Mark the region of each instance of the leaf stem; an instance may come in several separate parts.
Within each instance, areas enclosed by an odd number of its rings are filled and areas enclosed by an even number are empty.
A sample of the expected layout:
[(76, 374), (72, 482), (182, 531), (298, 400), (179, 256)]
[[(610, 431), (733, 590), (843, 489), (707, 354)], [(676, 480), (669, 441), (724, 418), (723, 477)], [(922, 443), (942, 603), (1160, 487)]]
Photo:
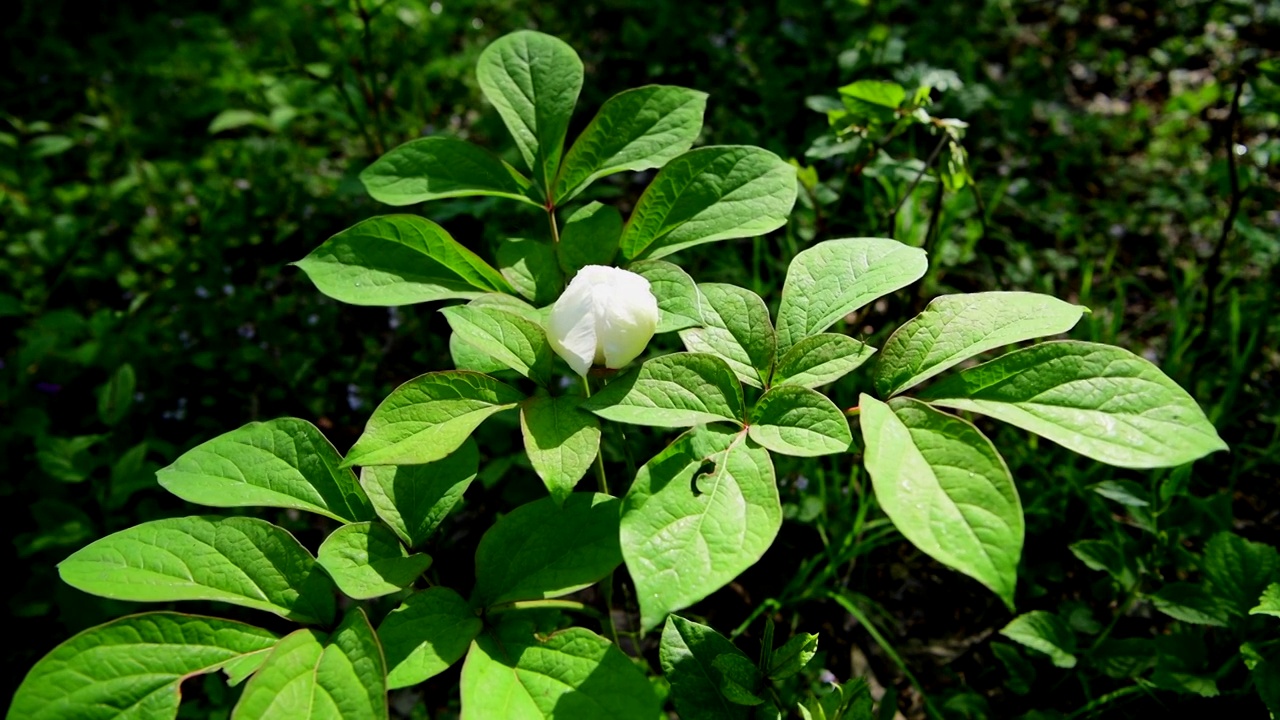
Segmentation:
[(512, 601), (493, 605), (486, 610), (486, 614), (492, 615), (512, 611), (532, 609), (556, 609), (574, 611), (603, 620), (603, 615), (597, 610), (579, 601), (556, 599), (536, 599), (534, 600)]
[(548, 204), (545, 208), (547, 214), (551, 232), (554, 245), (558, 246), (560, 242), (560, 239), (557, 220), (555, 214), (555, 206)]
[[(607, 494), (611, 494), (609, 490), (606, 473), (603, 462), (603, 451), (602, 448), (596, 453), (595, 464), (595, 469), (600, 492)], [(591, 398), (591, 389), (589, 380), (585, 375), (582, 378), (584, 392), (587, 398)]]

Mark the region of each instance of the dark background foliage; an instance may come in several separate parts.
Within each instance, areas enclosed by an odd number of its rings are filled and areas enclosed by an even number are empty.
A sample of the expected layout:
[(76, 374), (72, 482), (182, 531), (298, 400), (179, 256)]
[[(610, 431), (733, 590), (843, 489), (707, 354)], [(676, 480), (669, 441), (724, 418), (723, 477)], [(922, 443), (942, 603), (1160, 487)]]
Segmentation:
[[(515, 157), (499, 118), (479, 96), (473, 70), (478, 51), (499, 34), (529, 26), (559, 36), (580, 51), (588, 72), (571, 136), (612, 93), (651, 82), (684, 85), (710, 93), (703, 143), (757, 144), (811, 168), (817, 179), (785, 232), (683, 252), (678, 258), (697, 280), (740, 282), (775, 302), (789, 258), (818, 238), (886, 234), (930, 248), (933, 266), (925, 281), (849, 324), (875, 341), (938, 292), (1017, 288), (1051, 293), (1093, 308), (1074, 336), (1119, 344), (1154, 360), (1197, 397), (1233, 449), (1187, 469), (1147, 474), (1102, 467), (1014, 431), (991, 429), (1022, 490), (1029, 528), (1019, 583), (1019, 608), (1062, 611), (1083, 633), (1168, 636), (1171, 620), (1129, 601), (1067, 551), (1076, 539), (1109, 538), (1170, 578), (1196, 573), (1195, 552), (1218, 529), (1278, 545), (1277, 292), (1280, 251), (1280, 92), (1265, 68), (1280, 34), (1280, 3), (1270, 0), (1092, 2), (796, 0), (714, 3), (662, 0), (373, 2), (23, 2), (0, 27), (0, 448), (8, 627), (1, 696), (8, 697), (34, 661), (70, 634), (135, 608), (83, 595), (59, 582), (54, 564), (92, 539), (147, 519), (197, 512), (157, 488), (152, 473), (192, 445), (256, 419), (293, 415), (315, 422), (345, 451), (380, 398), (408, 377), (448, 366), (447, 326), (434, 307), (356, 308), (329, 301), (290, 265), (330, 235), (380, 211), (354, 178), (379, 152), (422, 134), (453, 133)], [(1036, 710), (1074, 712), (1123, 684), (1076, 682), (1042, 662), (1031, 693), (1018, 693), (988, 645), (1011, 615), (981, 587), (857, 520), (865, 482), (851, 457), (779, 464), (789, 522), (760, 565), (693, 610), (727, 633), (764, 606), (784, 625), (822, 634), (821, 665), (841, 679), (861, 675), (898, 693), (903, 713), (919, 717), (923, 701), (891, 656), (827, 592), (857, 596), (937, 705), (956, 717), (1011, 717)], [(873, 162), (806, 152), (828, 125), (807, 99), (863, 77), (932, 84), (935, 116), (963, 118), (974, 187), (944, 193), (909, 182), (937, 140), (914, 130), (885, 143)], [(543, 492), (521, 457), (510, 419), (482, 430), (487, 468), (439, 539), (433, 574), (466, 588), (474, 546), (495, 515)], [(498, 237), (542, 227), (542, 219), (493, 200), (454, 200), (420, 208), (482, 254)], [(1115, 478), (1164, 489), (1178, 502), (1157, 540), (1133, 528), (1141, 521), (1089, 488)], [(451, 707), (456, 670), (395, 698), (396, 711), (420, 718)], [(1222, 697), (1197, 701), (1244, 718), (1264, 713), (1239, 668), (1223, 669)], [(215, 678), (189, 684), (184, 715), (227, 711), (229, 691)], [(1114, 706), (1137, 718), (1176, 699), (1154, 687)], [(648, 182), (646, 174), (612, 179), (603, 190), (626, 210)], [(1197, 651), (1213, 669), (1235, 653), (1232, 637), (1205, 634)], [(278, 518), (314, 549), (327, 525), (285, 513)], [(641, 463), (664, 439), (625, 448)], [(759, 623), (744, 627), (739, 643), (753, 649)], [(604, 437), (615, 458), (625, 458), (620, 437)], [(836, 400), (855, 404), (853, 383)]]

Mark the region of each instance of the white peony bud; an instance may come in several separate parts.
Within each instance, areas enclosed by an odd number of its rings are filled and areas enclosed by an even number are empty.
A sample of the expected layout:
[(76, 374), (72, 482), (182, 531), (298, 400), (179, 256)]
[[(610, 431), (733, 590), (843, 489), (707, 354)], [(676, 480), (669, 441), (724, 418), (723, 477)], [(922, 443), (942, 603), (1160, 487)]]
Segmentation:
[(654, 334), (659, 318), (659, 309), (648, 280), (633, 272), (607, 266), (589, 265), (580, 269), (553, 307), (547, 322), (548, 339), (553, 349), (579, 374), (585, 377), (591, 365), (603, 365), (612, 369), (620, 369), (641, 354)]

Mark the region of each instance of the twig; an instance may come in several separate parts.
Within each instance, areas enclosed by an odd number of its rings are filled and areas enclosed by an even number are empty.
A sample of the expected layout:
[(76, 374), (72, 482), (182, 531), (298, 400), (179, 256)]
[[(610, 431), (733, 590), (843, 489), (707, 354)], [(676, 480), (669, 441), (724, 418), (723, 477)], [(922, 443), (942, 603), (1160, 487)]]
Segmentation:
[(1239, 104), (1246, 78), (1246, 73), (1242, 69), (1238, 75), (1226, 123), (1226, 145), (1230, 194), (1228, 213), (1224, 219), (1222, 229), (1205, 273), (1206, 305), (1202, 331), (1207, 337), (1212, 331), (1216, 312), (1217, 286), (1221, 280), (1221, 264), (1223, 255), (1241, 205), (1242, 199), (1237, 171), (1235, 145), (1235, 129), (1239, 119)]
[(901, 197), (888, 217), (889, 223), (888, 233), (890, 238), (894, 238), (896, 227), (896, 217), (901, 208), (912, 194), (941, 151), (948, 139), (948, 135), (944, 134), (927, 159), (912, 183)]

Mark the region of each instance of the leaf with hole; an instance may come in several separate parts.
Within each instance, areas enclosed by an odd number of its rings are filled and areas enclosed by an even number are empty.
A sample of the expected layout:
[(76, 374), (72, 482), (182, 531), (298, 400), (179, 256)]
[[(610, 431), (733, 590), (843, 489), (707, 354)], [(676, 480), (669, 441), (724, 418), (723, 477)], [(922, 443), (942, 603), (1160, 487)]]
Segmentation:
[(702, 298), (700, 326), (680, 331), (680, 335), (687, 349), (691, 352), (715, 354), (724, 360), (743, 383), (757, 388), (765, 386), (772, 370), (776, 342), (768, 309), (760, 297), (748, 290), (727, 284), (702, 284), (696, 287)]
[(310, 553), (283, 529), (259, 519), (246, 517), (212, 518), (193, 516), (151, 521), (108, 535), (71, 555), (57, 566), (63, 580), (77, 589), (103, 597), (138, 602), (164, 602), (190, 600), (220, 601), (270, 612), (301, 623), (327, 623), (334, 613), (333, 587)]
[(568, 395), (556, 397), (538, 395), (525, 400), (521, 405), (521, 427), (525, 448), (532, 466), (557, 503), (562, 503), (590, 468), (599, 451), (601, 432), (598, 417), (580, 409), (583, 397)]
[(560, 164), (567, 128), (583, 82), (583, 65), (576, 52), (567, 44), (552, 36), (532, 31), (518, 31), (503, 36), (489, 44), (481, 54), (477, 64), (477, 77), (480, 89), (497, 110), (512, 135), (521, 154), (539, 186), (546, 190), (546, 197), (551, 199), (553, 182)]
[(449, 299), (469, 299), (488, 292), (514, 293), (502, 275), (474, 253), (454, 240), (443, 228), (427, 219), (411, 215), (386, 215), (365, 220), (335, 235), (295, 264), (302, 269), (322, 293), (339, 301), (356, 305), (395, 306)]
[(473, 639), (482, 631), (483, 623), (464, 598), (448, 587), (436, 586), (408, 595), (399, 607), (389, 613), (377, 630), (384, 648), (388, 667), (387, 684), (392, 689), (416, 685), (442, 672), (464, 656)]
[(742, 390), (738, 380), (726, 363), (717, 356), (699, 353), (676, 353), (647, 360), (638, 368), (619, 377), (582, 404), (582, 408), (610, 421), (664, 427), (685, 427), (720, 421), (741, 422), (743, 406)]
[(128, 616), (84, 631), (57, 646), (28, 671), (12, 700), (7, 717), (33, 720), (102, 717), (175, 718), (178, 711), (181, 683), (192, 676), (217, 671), (237, 662), (263, 657), (277, 643), (277, 636), (265, 630), (229, 620), (168, 612), (157, 612)]
[(417, 553), (411, 555), (406, 551), (393, 531), (382, 523), (366, 522), (343, 526), (327, 537), (317, 551), (317, 561), (328, 573), (340, 590), (349, 597), (359, 600), (371, 599), (393, 593), (413, 584), (433, 561), (428, 555)]
[(453, 453), (485, 419), (498, 412), (516, 407), (525, 396), (513, 388), (483, 374), (465, 371), (444, 371), (426, 374), (410, 380), (393, 391), (374, 411), (363, 433), (348, 453), (343, 465), (410, 465), (434, 462)]
[(844, 317), (883, 296), (909, 285), (922, 277), (927, 269), (927, 259), (924, 251), (887, 238), (845, 238), (822, 242), (797, 254), (790, 264), (784, 285), (777, 320), (778, 353), (784, 353), (804, 338), (822, 332)]
[(876, 367), (875, 380), (877, 392), (887, 397), (911, 388), (978, 354), (1026, 340), (1067, 332), (1079, 321), (1085, 309), (1046, 295), (1023, 292), (985, 292), (981, 293), (947, 295), (933, 299), (924, 311), (897, 329), (883, 345)]
[(478, 606), (492, 606), (503, 602), (559, 597), (592, 585), (613, 571), (622, 561), (619, 539), (619, 500), (608, 495), (597, 493), (573, 493), (561, 505), (552, 498), (546, 498), (523, 505), (499, 519), (483, 536), (476, 551), (476, 582), (472, 603)]
[(566, 154), (556, 185), (556, 202), (561, 205), (600, 177), (623, 171), (637, 171), (661, 167), (690, 148), (700, 132), (707, 98), (706, 93), (675, 86), (649, 85), (619, 93), (606, 101)]
[(1020, 501), (1007, 465), (990, 441), (973, 424), (912, 399), (898, 398), (886, 404), (864, 394), (860, 396), (860, 420), (865, 448), (865, 465), (871, 477), (877, 501), (902, 534), (924, 553), (986, 585), (1012, 609), (1017, 567), (1024, 540), (1024, 521)]
[(497, 196), (537, 205), (528, 195), (530, 181), (491, 152), (465, 140), (444, 136), (417, 138), (387, 152), (360, 174), (360, 179), (370, 196), (380, 202), (395, 206), (404, 206), (437, 199), (468, 196)]
[(825, 396), (813, 390), (795, 385), (782, 385), (767, 391), (757, 402), (752, 411), (749, 432), (751, 439), (771, 451), (793, 456), (810, 457), (845, 452), (853, 440), (846, 415)]
[(341, 467), (342, 457), (314, 424), (295, 418), (281, 418), (265, 422), (255, 422), (219, 436), (189, 450), (156, 474), (159, 485), (186, 501), (217, 507), (278, 507), (312, 512), (344, 522), (357, 522), (373, 518), (373, 508), (352, 471)]
[(421, 546), (462, 498), (478, 472), (479, 456), (475, 442), (468, 438), (459, 448), (446, 457), (424, 465), (372, 466), (361, 468), (360, 482), (367, 492), (380, 519), (388, 525), (405, 544), (412, 548)]
[(685, 153), (667, 163), (638, 200), (619, 240), (623, 255), (628, 260), (657, 259), (692, 246), (716, 241), (762, 235), (785, 225), (795, 201), (797, 190), (794, 167), (768, 151), (752, 146), (709, 146)]
[(921, 396), (932, 404), (983, 414), (1030, 431), (1094, 460), (1123, 467), (1145, 468), (1177, 466), (1227, 447), (1193, 398), (1151, 363), (1119, 347), (1076, 341), (1053, 341), (1018, 350), (952, 376), (926, 390)]
[(772, 461), (767, 451), (749, 439), (746, 432), (721, 426), (708, 426), (686, 432), (641, 468), (623, 503), (621, 529), (622, 551), (636, 587), (644, 629), (656, 627), (668, 614), (695, 603), (726, 584), (756, 562), (770, 546), (781, 525), (782, 515)]
[(385, 675), (386, 666), (378, 639), (362, 609), (355, 607), (329, 637), (312, 630), (299, 630), (282, 639), (246, 687), (232, 713), (232, 720), (273, 720), (280, 718), (343, 720), (350, 718), (385, 720), (388, 716)]

